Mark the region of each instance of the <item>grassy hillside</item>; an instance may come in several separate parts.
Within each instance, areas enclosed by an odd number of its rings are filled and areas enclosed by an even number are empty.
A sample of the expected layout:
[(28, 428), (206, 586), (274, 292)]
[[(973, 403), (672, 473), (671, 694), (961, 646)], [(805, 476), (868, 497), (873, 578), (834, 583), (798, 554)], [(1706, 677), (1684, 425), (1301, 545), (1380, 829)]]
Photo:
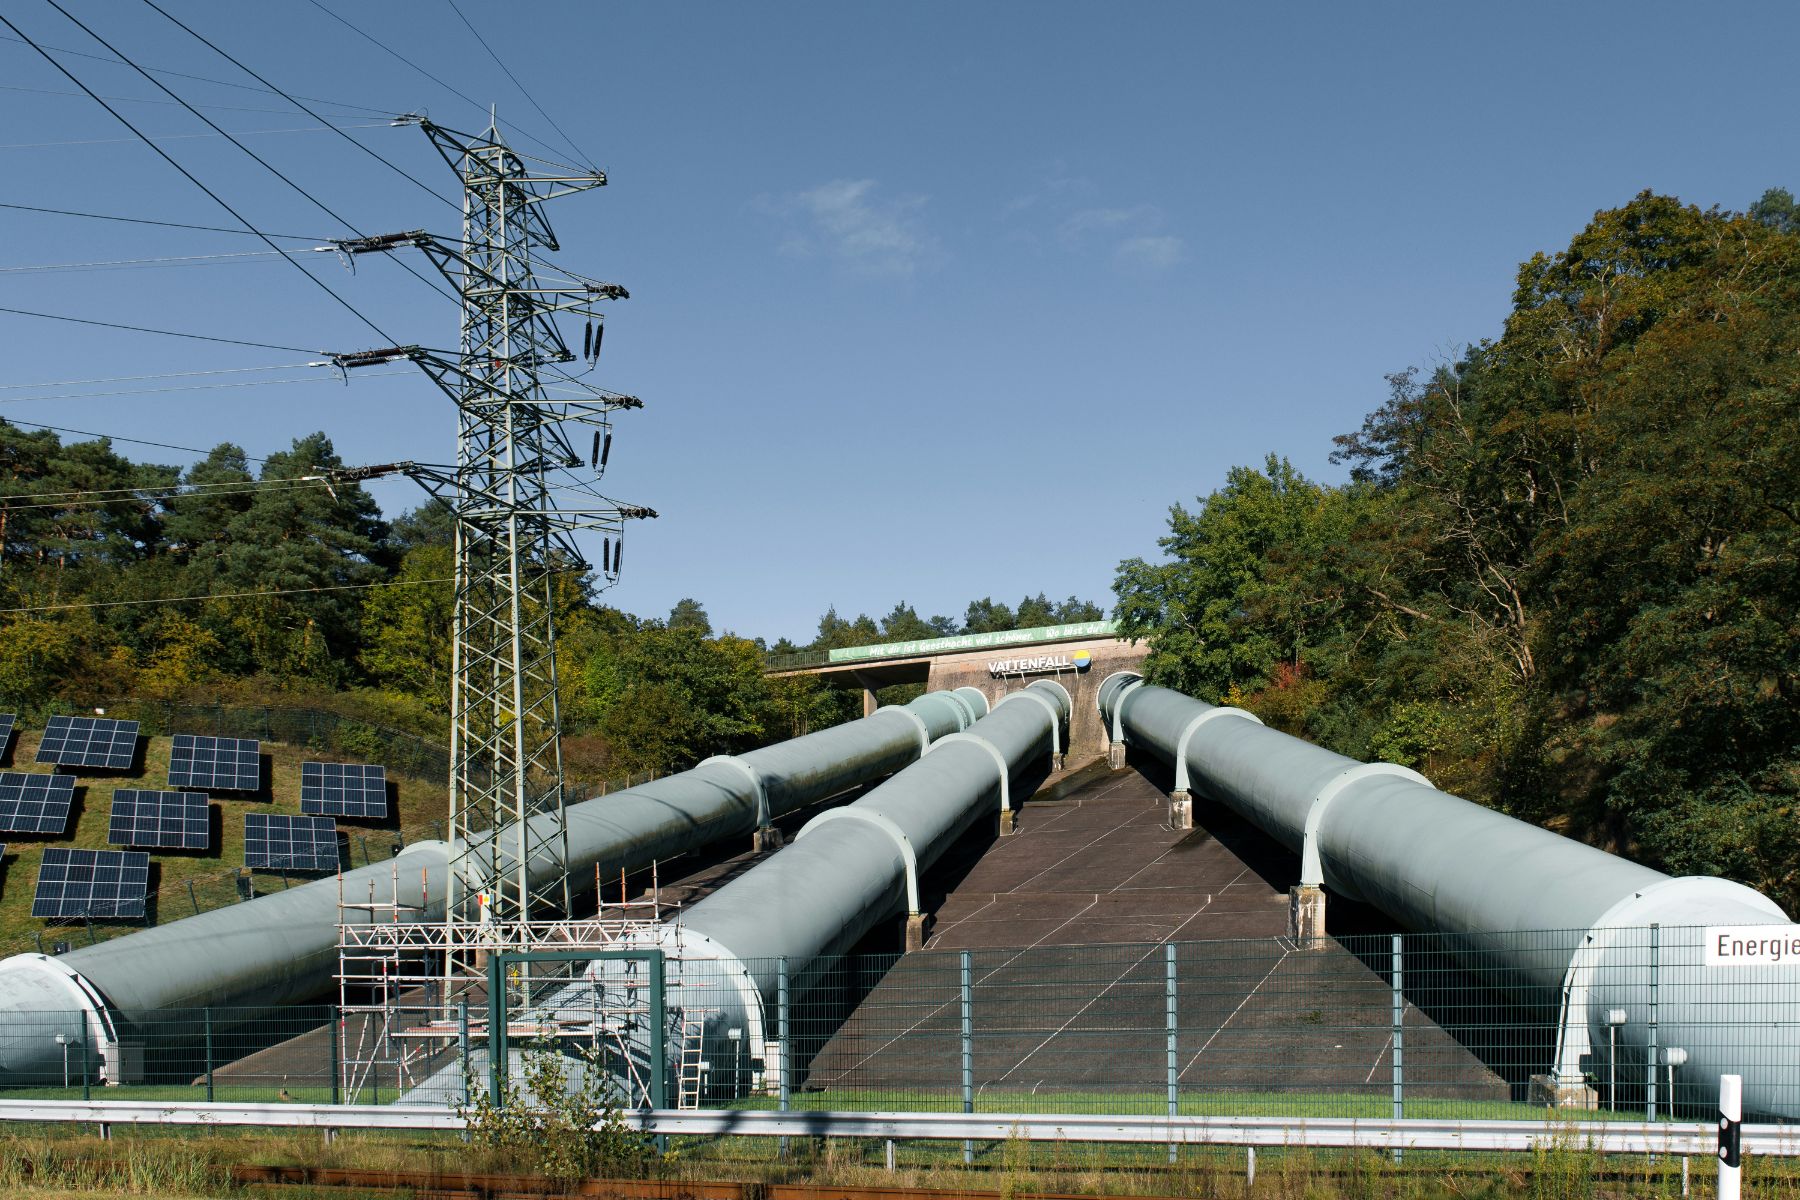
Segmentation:
[[(262, 742), (264, 790), (258, 795), (215, 794), (211, 798), (214, 834), (209, 851), (151, 850), (150, 898), (145, 922), (95, 922), (91, 935), (98, 940), (240, 901), (235, 876), (243, 864), (244, 814), (248, 812), (299, 814), (301, 762), (306, 760), (345, 761), (341, 756), (268, 741)], [(61, 838), (0, 832), (7, 849), (0, 861), (0, 955), (36, 950), (39, 936), (46, 951), (57, 940), (86, 945), (90, 932), (85, 926), (50, 923), (32, 917), (30, 911), (43, 849), (50, 846), (126, 849), (107, 845), (112, 792), (120, 787), (166, 790), (171, 738), (160, 736), (141, 739), (138, 765), (130, 772), (77, 774), (70, 824)], [(348, 833), (348, 867), (391, 858), (393, 843), (440, 836), (446, 808), (444, 783), (403, 776), (389, 770), (390, 814), (385, 823), (338, 818), (339, 833)], [(20, 730), (6, 760), (7, 769), (48, 772), (52, 768), (34, 763), (40, 730)], [(254, 877), (257, 894), (280, 890), (285, 882), (279, 873), (256, 871)], [(292, 874), (285, 884), (298, 884), (314, 876)]]

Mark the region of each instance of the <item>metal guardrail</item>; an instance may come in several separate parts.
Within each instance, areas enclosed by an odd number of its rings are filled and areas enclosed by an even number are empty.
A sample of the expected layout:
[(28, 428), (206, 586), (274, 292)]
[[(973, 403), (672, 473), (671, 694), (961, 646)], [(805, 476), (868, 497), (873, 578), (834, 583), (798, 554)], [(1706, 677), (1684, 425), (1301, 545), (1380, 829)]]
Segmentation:
[[(1137, 1116), (1019, 1113), (786, 1112), (714, 1110), (640, 1110), (623, 1114), (628, 1124), (647, 1133), (678, 1136), (833, 1137), (903, 1140), (1008, 1140), (1117, 1143), (1527, 1152), (1545, 1146), (1584, 1147), (1607, 1153), (1711, 1157), (1717, 1150), (1718, 1128), (1712, 1123), (1675, 1122), (1303, 1118), (1266, 1116)], [(453, 1108), (403, 1105), (219, 1104), (146, 1101), (46, 1101), (0, 1100), (0, 1121), (136, 1125), (457, 1131), (466, 1127), (463, 1117)], [(1742, 1149), (1746, 1154), (1800, 1158), (1800, 1126), (1749, 1124), (1742, 1126)]]

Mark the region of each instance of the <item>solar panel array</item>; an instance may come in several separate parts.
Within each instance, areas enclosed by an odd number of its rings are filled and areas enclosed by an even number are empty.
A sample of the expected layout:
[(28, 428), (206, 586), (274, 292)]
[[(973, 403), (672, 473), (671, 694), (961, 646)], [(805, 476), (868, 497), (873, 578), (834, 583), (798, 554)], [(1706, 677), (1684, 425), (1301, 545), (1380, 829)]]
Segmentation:
[(322, 816), (299, 816), (249, 812), (245, 817), (245, 866), (253, 868), (335, 872), (340, 867), (339, 848), (335, 823), (331, 818)]
[(210, 812), (207, 795), (199, 792), (118, 789), (113, 792), (108, 841), (115, 845), (206, 850), (211, 844)]
[(52, 717), (40, 740), (35, 762), (43, 764), (128, 771), (135, 762), (139, 722), (60, 715)]
[(4, 751), (14, 731), (16, 720), (16, 714), (10, 713), (0, 713), (0, 753)]
[(73, 776), (15, 771), (0, 772), (0, 831), (63, 834), (68, 824), (75, 780)]
[(178, 734), (173, 737), (168, 781), (171, 788), (187, 787), (212, 790), (253, 792), (261, 789), (260, 743), (252, 739), (237, 739), (185, 734)]
[(142, 852), (61, 848), (44, 849), (31, 916), (52, 919), (107, 918), (143, 918), (145, 913), (150, 855)]
[(302, 813), (376, 819), (385, 819), (388, 814), (388, 803), (384, 765), (302, 762), (300, 805)]

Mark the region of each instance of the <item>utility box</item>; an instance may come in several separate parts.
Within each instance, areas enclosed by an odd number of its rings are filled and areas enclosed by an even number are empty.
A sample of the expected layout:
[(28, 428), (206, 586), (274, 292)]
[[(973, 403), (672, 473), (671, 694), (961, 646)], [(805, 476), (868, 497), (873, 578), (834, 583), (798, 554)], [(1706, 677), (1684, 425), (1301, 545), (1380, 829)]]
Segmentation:
[(135, 1042), (116, 1042), (103, 1045), (103, 1064), (106, 1085), (111, 1086), (142, 1083), (144, 1076), (144, 1063), (143, 1044)]

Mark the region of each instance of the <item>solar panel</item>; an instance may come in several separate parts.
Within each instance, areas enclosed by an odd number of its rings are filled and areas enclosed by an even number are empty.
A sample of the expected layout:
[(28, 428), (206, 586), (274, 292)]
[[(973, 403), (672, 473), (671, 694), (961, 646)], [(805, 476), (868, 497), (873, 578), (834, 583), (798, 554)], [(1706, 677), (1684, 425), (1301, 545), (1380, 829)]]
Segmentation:
[(173, 737), (168, 783), (171, 788), (187, 787), (202, 789), (251, 792), (261, 790), (260, 743), (255, 740), (179, 734)]
[(195, 792), (118, 789), (113, 792), (108, 841), (115, 845), (206, 850), (210, 845), (210, 816), (208, 800), (204, 793)]
[(340, 868), (339, 848), (335, 823), (331, 818), (322, 816), (299, 816), (249, 812), (245, 817), (245, 865), (252, 868), (316, 871), (336, 871)]
[(384, 765), (302, 762), (301, 809), (303, 813), (375, 819), (385, 819), (388, 814), (388, 803)]
[(31, 915), (42, 918), (144, 918), (150, 855), (142, 852), (51, 847), (44, 850)]
[(40, 741), (35, 761), (42, 764), (117, 770), (129, 770), (135, 762), (139, 722), (61, 715), (52, 717)]
[(0, 831), (62, 834), (68, 824), (75, 780), (73, 776), (15, 771), (0, 772)]
[(0, 752), (3, 752), (14, 731), (16, 720), (16, 714), (10, 713), (0, 713)]

